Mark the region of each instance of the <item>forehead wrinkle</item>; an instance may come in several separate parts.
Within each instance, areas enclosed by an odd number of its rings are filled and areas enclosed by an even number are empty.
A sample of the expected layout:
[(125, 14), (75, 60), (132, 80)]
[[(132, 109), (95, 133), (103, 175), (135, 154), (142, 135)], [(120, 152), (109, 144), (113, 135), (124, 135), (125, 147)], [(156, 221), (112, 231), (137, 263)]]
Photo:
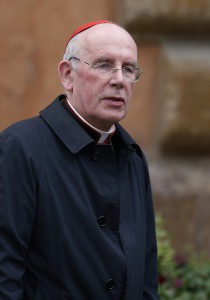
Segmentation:
[(119, 48), (116, 44), (114, 47), (112, 43), (112, 47), (111, 48), (108, 44), (104, 47), (98, 46), (94, 48), (90, 47), (85, 47), (83, 54), (83, 59), (87, 59), (92, 60), (92, 63), (97, 62), (109, 62), (114, 63), (119, 61), (124, 63), (133, 64), (137, 65), (137, 52), (135, 52), (129, 47), (124, 47), (121, 52)]
[(102, 51), (107, 48), (109, 51), (109, 46), (113, 46), (118, 43), (122, 42), (122, 46), (124, 44), (125, 48), (127, 48), (132, 51), (135, 49), (136, 55), (137, 57), (137, 47), (135, 42), (132, 37), (126, 30), (115, 24), (111, 24), (107, 23), (109, 24), (100, 24), (90, 28), (83, 32), (81, 34), (82, 47), (85, 52), (90, 53), (93, 48), (97, 53), (97, 47), (99, 52)]
[[(112, 64), (116, 63), (114, 61), (115, 59), (107, 57), (108, 56), (100, 56), (95, 58), (93, 63), (99, 63), (103, 62), (107, 63), (107, 62)], [(131, 60), (125, 60), (123, 63), (123, 65), (131, 66), (136, 67), (138, 66), (137, 61)]]

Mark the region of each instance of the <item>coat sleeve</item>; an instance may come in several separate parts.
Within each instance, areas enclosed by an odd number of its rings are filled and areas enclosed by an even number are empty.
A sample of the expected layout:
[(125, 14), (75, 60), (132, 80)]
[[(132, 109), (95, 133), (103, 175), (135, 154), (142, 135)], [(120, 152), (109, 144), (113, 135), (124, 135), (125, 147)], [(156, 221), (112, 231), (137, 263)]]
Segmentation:
[(145, 270), (144, 285), (143, 296), (143, 300), (160, 300), (158, 293), (158, 281), (157, 258), (157, 246), (156, 237), (155, 222), (153, 205), (150, 180), (148, 168), (145, 157), (144, 160), (145, 171), (146, 193), (146, 249)]
[(13, 134), (7, 133), (2, 133), (0, 136), (0, 299), (9, 300), (21, 300), (23, 296), (22, 277), (25, 270), (25, 263), (26, 251), (30, 242), (30, 238), (34, 222), (36, 207), (35, 197), (36, 191), (36, 185), (30, 160), (27, 156), (27, 151), (26, 142), (24, 143)]

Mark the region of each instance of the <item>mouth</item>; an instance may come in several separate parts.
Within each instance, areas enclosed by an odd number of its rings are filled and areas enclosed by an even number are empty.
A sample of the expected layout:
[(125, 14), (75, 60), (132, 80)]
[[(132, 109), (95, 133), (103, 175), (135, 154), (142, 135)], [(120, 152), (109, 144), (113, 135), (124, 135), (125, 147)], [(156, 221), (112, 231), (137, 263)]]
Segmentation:
[(125, 104), (125, 99), (123, 97), (109, 96), (108, 97), (104, 97), (103, 100), (106, 101), (111, 104), (116, 105), (120, 105)]

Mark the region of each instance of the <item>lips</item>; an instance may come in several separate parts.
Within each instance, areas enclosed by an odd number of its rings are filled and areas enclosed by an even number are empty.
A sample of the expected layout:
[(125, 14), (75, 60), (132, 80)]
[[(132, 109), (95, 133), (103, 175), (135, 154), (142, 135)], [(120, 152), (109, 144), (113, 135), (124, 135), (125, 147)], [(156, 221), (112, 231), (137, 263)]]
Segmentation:
[(103, 101), (106, 105), (108, 107), (117, 110), (115, 109), (119, 110), (124, 109), (125, 105), (125, 99), (121, 97), (107, 97), (102, 99)]
[(121, 102), (125, 103), (125, 99), (123, 97), (109, 96), (107, 98), (107, 96), (102, 99), (104, 100), (116, 102)]

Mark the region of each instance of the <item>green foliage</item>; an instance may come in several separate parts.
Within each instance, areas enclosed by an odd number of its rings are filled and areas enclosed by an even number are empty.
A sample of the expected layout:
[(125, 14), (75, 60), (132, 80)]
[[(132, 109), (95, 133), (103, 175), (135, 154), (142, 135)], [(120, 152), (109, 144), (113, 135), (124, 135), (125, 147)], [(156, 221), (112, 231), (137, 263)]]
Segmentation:
[(175, 251), (172, 246), (170, 238), (168, 232), (164, 228), (163, 220), (161, 216), (157, 214), (156, 219), (157, 234), (158, 250), (158, 256), (159, 278), (159, 293), (162, 300), (167, 300), (171, 299), (176, 300), (210, 300), (210, 261), (203, 262), (195, 260), (191, 258), (187, 260), (183, 257), (179, 257), (175, 255)]
[(172, 278), (175, 276), (174, 271), (175, 273), (175, 268), (174, 257), (175, 253), (170, 240), (168, 232), (164, 229), (163, 222), (161, 215), (157, 215), (156, 218), (156, 232), (157, 236), (158, 252), (158, 266), (159, 272), (163, 278), (164, 277)]

